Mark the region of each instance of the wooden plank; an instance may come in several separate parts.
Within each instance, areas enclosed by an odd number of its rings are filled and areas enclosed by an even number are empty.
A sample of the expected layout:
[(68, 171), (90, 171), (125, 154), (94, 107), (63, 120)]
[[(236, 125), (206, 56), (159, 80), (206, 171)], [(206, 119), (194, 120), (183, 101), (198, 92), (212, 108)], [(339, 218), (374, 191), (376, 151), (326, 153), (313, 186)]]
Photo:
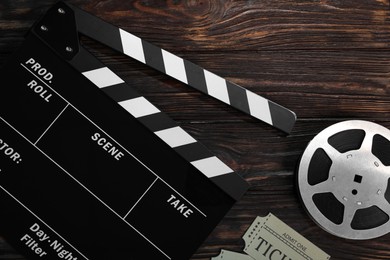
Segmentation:
[[(107, 64), (160, 108), (181, 124), (189, 132), (250, 183), (251, 189), (233, 208), (199, 249), (192, 259), (205, 260), (218, 254), (221, 248), (242, 252), (243, 244), (241, 237), (257, 215), (264, 216), (269, 212), (273, 213), (336, 259), (390, 259), (390, 235), (367, 241), (353, 241), (341, 239), (331, 235), (319, 228), (307, 215), (298, 197), (295, 182), (295, 172), (297, 163), (308, 142), (325, 127), (345, 119), (364, 119), (376, 122), (390, 129), (390, 18), (389, 0), (335, 1), (331, 0), (311, 1), (307, 0), (297, 1), (288, 0), (274, 1), (188, 1), (172, 0), (162, 1), (152, 0), (118, 1), (71, 0), (70, 2), (127, 30), (249, 89), (267, 97), (295, 111), (299, 119), (291, 135), (287, 136), (280, 132), (157, 72), (87, 39), (83, 39), (90, 51)], [(47, 0), (30, 1), (16, 0), (3, 0), (0, 4), (0, 65), (22, 43), (23, 35), (33, 23), (55, 1)], [(0, 239), (0, 259), (23, 259)]]
[(116, 24), (169, 50), (205, 51), (207, 50), (228, 52), (234, 50), (294, 49), (322, 49), (389, 48), (389, 20), (388, 1), (359, 1), (358, 5), (355, 1), (309, 1), (304, 1), (196, 1), (129, 1), (125, 4), (113, 1), (98, 3), (81, 4), (88, 10)]

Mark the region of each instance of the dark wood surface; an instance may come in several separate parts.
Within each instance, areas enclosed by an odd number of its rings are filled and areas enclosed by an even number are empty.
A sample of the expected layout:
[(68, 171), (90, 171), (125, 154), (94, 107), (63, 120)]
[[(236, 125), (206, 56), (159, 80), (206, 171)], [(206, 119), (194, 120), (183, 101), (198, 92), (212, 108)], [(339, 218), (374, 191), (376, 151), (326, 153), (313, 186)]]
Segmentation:
[[(256, 216), (263, 216), (271, 212), (329, 254), (335, 259), (390, 259), (390, 234), (372, 240), (360, 241), (345, 240), (331, 235), (321, 229), (309, 218), (299, 200), (295, 183), (295, 171), (298, 160), (309, 140), (325, 127), (340, 121), (350, 119), (362, 119), (375, 122), (390, 128), (390, 13), (389, 0), (283, 0), (273, 1), (171, 0), (167, 1), (155, 0), (122, 1), (118, 0), (71, 0), (70, 2), (161, 47), (291, 109), (296, 112), (299, 121), (289, 136), (229, 107), (143, 65), (87, 39), (83, 40), (92, 52), (161, 109), (182, 125), (185, 129), (250, 183), (250, 189), (225, 217), (191, 259), (204, 260), (219, 254), (220, 248), (241, 252), (244, 244), (241, 237)], [(0, 0), (0, 63), (4, 63), (7, 57), (22, 43), (24, 33), (56, 0)], [(24, 259), (5, 243), (0, 234), (0, 259)]]

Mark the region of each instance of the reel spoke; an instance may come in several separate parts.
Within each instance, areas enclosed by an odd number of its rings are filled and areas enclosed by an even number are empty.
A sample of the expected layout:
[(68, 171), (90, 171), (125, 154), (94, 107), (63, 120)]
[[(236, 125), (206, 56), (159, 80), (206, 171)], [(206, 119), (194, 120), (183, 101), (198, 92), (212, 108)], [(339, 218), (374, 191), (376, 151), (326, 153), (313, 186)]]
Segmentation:
[(344, 215), (342, 224), (344, 227), (344, 229), (351, 229), (351, 223), (354, 216), (356, 212), (356, 207), (353, 207), (352, 204), (347, 203), (343, 206), (345, 206)]
[(327, 181), (323, 182), (320, 183), (310, 187), (309, 191), (308, 189), (308, 194), (315, 195), (313, 194), (322, 193), (326, 193), (331, 192), (333, 193), (335, 191), (334, 186), (335, 188), (334, 181), (331, 180), (331, 176)]
[(320, 148), (324, 149), (324, 150), (328, 156), (329, 156), (332, 161), (333, 161), (338, 158), (341, 154), (339, 151), (329, 144), (328, 143), (324, 143), (324, 145)]
[(360, 150), (368, 152), (371, 152), (373, 143), (373, 139), (374, 133), (368, 132), (366, 132), (366, 135), (362, 143)]

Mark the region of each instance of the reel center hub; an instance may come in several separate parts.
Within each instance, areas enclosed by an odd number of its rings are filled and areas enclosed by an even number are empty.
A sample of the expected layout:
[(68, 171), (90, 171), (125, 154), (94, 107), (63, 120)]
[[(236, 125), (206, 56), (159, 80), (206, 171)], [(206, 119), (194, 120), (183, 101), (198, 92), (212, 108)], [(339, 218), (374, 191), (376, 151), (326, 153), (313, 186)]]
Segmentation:
[(345, 205), (350, 203), (349, 207), (364, 208), (377, 204), (382, 200), (387, 187), (387, 181), (390, 175), (389, 168), (383, 166), (381, 162), (370, 152), (366, 152), (364, 148), (359, 150), (351, 151), (347, 152), (332, 160), (332, 165), (330, 168), (329, 175), (334, 185), (338, 187), (346, 187), (343, 189), (336, 188), (333, 192), (338, 200)]

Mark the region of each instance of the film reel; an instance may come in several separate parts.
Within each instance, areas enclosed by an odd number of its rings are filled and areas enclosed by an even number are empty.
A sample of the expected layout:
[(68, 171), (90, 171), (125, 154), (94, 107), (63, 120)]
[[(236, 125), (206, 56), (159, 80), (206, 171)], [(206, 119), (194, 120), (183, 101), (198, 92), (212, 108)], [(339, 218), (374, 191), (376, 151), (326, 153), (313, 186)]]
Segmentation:
[(325, 230), (337, 236), (350, 239), (369, 239), (381, 236), (390, 232), (390, 130), (375, 123), (357, 120), (339, 122), (327, 128), (314, 137), (305, 150), (299, 163), (298, 174), (298, 185), (300, 196), (306, 209), (315, 222)]

